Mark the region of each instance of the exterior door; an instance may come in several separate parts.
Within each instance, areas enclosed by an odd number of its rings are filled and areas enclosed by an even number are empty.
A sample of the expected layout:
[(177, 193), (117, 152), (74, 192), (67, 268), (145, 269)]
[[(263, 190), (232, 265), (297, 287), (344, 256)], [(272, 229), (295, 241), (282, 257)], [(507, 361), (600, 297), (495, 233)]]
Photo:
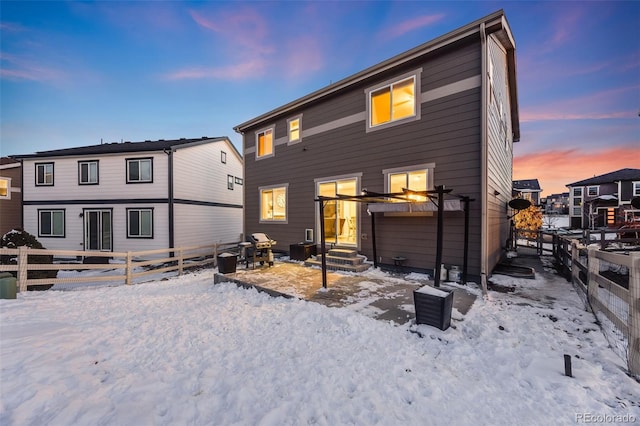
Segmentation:
[[(330, 244), (349, 246), (357, 246), (358, 224), (358, 206), (356, 202), (350, 201), (333, 200), (328, 202), (324, 208), (324, 213), (325, 241)], [(317, 192), (319, 196), (334, 197), (338, 194), (343, 195), (356, 195), (357, 187), (358, 182), (356, 178), (345, 179), (317, 182)], [(319, 225), (318, 226), (317, 238), (320, 238)]]
[(112, 210), (84, 210), (84, 224), (85, 233), (84, 249), (90, 251), (112, 251)]

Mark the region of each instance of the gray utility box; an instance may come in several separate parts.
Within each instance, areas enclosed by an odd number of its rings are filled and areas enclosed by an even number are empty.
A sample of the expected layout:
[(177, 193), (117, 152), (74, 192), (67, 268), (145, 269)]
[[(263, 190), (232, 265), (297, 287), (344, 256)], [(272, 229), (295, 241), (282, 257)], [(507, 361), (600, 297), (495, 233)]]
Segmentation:
[(11, 273), (7, 272), (2, 272), (4, 273), (0, 273), (0, 299), (16, 299), (17, 288), (16, 283), (16, 279)]
[(416, 316), (416, 324), (424, 324), (436, 327), (442, 330), (445, 330), (450, 327), (453, 302), (453, 291), (439, 288), (434, 288), (427, 285), (413, 291)]

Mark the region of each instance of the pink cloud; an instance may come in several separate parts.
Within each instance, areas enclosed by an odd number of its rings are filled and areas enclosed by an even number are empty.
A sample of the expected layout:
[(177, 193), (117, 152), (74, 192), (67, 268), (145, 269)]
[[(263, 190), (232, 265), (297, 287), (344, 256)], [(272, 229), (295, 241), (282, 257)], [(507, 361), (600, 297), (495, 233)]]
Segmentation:
[(309, 72), (317, 71), (322, 68), (324, 62), (321, 48), (317, 39), (311, 36), (302, 36), (294, 39), (287, 44), (286, 60), (284, 62), (284, 73), (291, 77), (295, 77), (303, 75)]
[(416, 17), (402, 22), (383, 31), (382, 35), (387, 38), (396, 38), (414, 30), (431, 25), (441, 20), (445, 16), (442, 14), (437, 14), (435, 15), (425, 15)]
[(48, 81), (57, 81), (65, 79), (66, 75), (63, 71), (42, 65), (36, 61), (30, 59), (9, 54), (0, 51), (0, 62), (2, 65), (0, 69), (0, 78), (17, 81), (22, 80), (26, 80), (43, 82)]
[(232, 80), (238, 80), (257, 77), (265, 73), (265, 64), (263, 60), (255, 59), (257, 60), (221, 67), (204, 68), (200, 67), (184, 69), (167, 74), (165, 78), (171, 80), (215, 79)]
[(557, 120), (605, 119), (618, 118), (626, 118), (635, 117), (638, 113), (637, 109), (625, 110), (619, 107), (620, 101), (620, 96), (639, 89), (640, 85), (635, 86), (624, 87), (601, 91), (575, 98), (561, 100), (549, 105), (522, 109), (520, 116), (521, 122)]
[(567, 191), (566, 185), (584, 179), (624, 168), (639, 168), (638, 160), (640, 156), (640, 147), (630, 146), (613, 147), (594, 151), (589, 151), (580, 149), (552, 150), (538, 152), (515, 157), (513, 163), (513, 180), (538, 178), (545, 195)]

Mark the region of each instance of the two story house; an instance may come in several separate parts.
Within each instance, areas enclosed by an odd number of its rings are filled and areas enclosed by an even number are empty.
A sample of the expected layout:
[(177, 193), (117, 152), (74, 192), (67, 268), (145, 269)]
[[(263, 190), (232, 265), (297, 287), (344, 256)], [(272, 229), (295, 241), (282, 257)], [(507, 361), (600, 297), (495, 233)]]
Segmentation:
[(242, 232), (243, 158), (227, 137), (204, 137), (197, 139), (188, 139), (114, 143), (38, 152), (34, 154), (15, 156), (22, 161), (23, 205), (23, 228), (37, 237), (44, 246), (50, 249), (97, 251), (134, 251), (213, 244), (217, 242), (238, 241)]
[(552, 194), (546, 197), (544, 214), (553, 215), (567, 215), (569, 212), (569, 192), (564, 192), (562, 193), (558, 193)]
[(2, 157), (0, 160), (0, 237), (15, 228), (22, 226), (21, 187), (21, 180), (22, 176), (21, 169), (21, 162), (7, 157)]
[(640, 211), (631, 205), (631, 200), (636, 197), (640, 197), (640, 169), (626, 168), (568, 184), (570, 197), (569, 201), (570, 225), (573, 228), (592, 229), (606, 227), (617, 227), (640, 216)]
[[(371, 217), (366, 204), (341, 199), (327, 203), (322, 219), (315, 199), (320, 196), (359, 195), (363, 192), (392, 193), (404, 190), (426, 191), (442, 185), (457, 194), (470, 197), (469, 278), (486, 278), (502, 256), (509, 229), (507, 204), (511, 197), (513, 143), (520, 138), (516, 83), (515, 42), (503, 11), (498, 11), (280, 107), (238, 125), (234, 129), (242, 135), (245, 164), (245, 233), (264, 232), (277, 241), (280, 250), (303, 241), (319, 242), (322, 220), (326, 242), (332, 246), (351, 248), (372, 259)], [(387, 212), (375, 220), (378, 264), (393, 265), (393, 257), (406, 257), (405, 267), (415, 270), (434, 271), (436, 251), (437, 214), (429, 209), (406, 208), (404, 212)], [(446, 211), (442, 263), (462, 266), (465, 224), (463, 211)], [(414, 202), (425, 202), (425, 196), (416, 196)]]
[(512, 184), (514, 193), (518, 196), (529, 201), (534, 205), (540, 205), (540, 194), (542, 190), (539, 183), (538, 179), (528, 179), (524, 180), (514, 180)]

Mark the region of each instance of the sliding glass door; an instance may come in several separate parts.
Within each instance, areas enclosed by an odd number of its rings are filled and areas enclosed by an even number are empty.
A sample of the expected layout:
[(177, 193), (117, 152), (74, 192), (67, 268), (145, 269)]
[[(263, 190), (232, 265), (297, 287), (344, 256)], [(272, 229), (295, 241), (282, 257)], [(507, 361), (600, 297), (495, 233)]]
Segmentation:
[[(351, 246), (357, 246), (358, 220), (358, 206), (356, 202), (350, 201), (334, 200), (327, 202), (324, 208), (324, 215), (325, 239), (328, 244)], [(347, 179), (333, 180), (317, 182), (317, 192), (319, 196), (334, 197), (338, 194), (343, 195), (357, 195), (357, 178), (349, 178)]]

